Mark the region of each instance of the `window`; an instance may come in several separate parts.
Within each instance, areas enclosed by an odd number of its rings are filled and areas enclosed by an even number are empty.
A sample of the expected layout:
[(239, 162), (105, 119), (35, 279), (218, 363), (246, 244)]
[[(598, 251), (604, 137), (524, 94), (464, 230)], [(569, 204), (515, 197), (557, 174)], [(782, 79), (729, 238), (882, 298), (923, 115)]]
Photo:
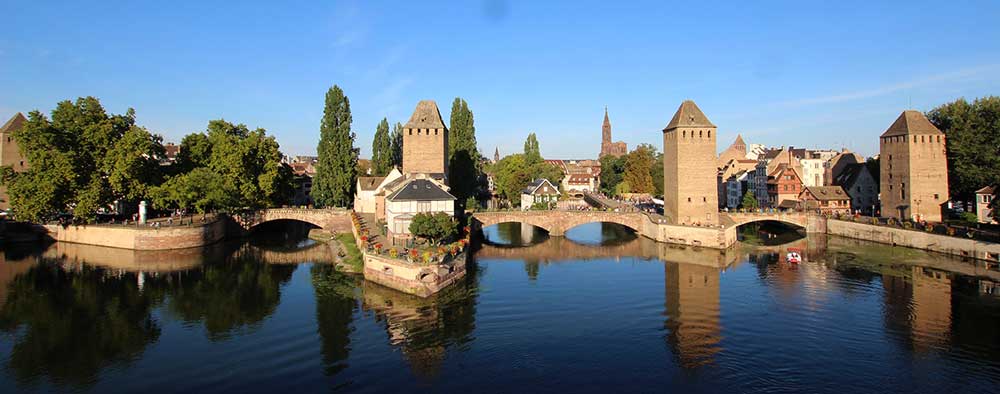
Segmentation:
[(939, 194), (934, 194), (934, 199), (937, 200), (939, 199)]
[(409, 130), (408, 131), (408, 135), (413, 135), (413, 130), (411, 129)]
[(692, 201), (690, 197), (687, 198), (687, 199), (689, 203)]
[(900, 192), (900, 197), (901, 199), (905, 199), (905, 183), (901, 183)]
[(703, 202), (707, 202), (707, 197), (703, 197)]
[(429, 212), (431, 209), (431, 202), (429, 201), (418, 201), (417, 204), (417, 212)]

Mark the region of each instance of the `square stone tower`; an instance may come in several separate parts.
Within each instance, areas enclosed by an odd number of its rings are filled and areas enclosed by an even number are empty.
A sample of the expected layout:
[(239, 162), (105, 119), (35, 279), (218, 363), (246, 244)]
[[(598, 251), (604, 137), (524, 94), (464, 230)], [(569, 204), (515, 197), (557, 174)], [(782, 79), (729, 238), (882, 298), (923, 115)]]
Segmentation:
[(949, 198), (946, 150), (946, 136), (938, 129), (919, 111), (906, 110), (897, 119), (880, 137), (880, 195), (882, 216), (896, 218), (902, 220), (924, 220), (938, 222), (942, 220), (942, 206)]
[(436, 103), (432, 100), (422, 100), (418, 104), (410, 119), (403, 127), (403, 154), (402, 173), (406, 175), (420, 173), (434, 175), (440, 175), (446, 179), (448, 166), (448, 131), (443, 121)]
[(688, 100), (683, 102), (663, 132), (664, 168), (664, 213), (674, 224), (689, 224), (714, 225), (718, 223), (717, 159), (716, 154), (716, 126), (712, 124), (693, 101)]

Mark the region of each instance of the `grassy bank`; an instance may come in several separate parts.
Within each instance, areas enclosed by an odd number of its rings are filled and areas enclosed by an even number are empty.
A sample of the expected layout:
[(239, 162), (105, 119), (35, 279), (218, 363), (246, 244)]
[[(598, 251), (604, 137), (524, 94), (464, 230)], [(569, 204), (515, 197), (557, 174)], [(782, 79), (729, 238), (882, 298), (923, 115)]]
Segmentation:
[(358, 247), (352, 233), (340, 233), (335, 237), (341, 244), (346, 254), (344, 258), (344, 262), (352, 267), (354, 271), (359, 273), (363, 272), (363, 261), (361, 252)]

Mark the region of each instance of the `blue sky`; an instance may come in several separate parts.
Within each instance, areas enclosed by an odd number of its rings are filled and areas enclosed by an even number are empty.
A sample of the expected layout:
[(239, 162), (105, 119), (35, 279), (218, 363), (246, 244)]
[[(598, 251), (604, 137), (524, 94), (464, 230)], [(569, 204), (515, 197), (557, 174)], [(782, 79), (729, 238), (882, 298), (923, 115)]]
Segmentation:
[(447, 122), (452, 99), (465, 97), (475, 115), (480, 150), (490, 155), (497, 146), (503, 155), (520, 150), (529, 131), (537, 133), (543, 155), (552, 158), (590, 158), (598, 154), (604, 105), (609, 106), (615, 140), (661, 146), (661, 131), (683, 99), (693, 99), (719, 128), (720, 151), (740, 132), (749, 143), (853, 149), (867, 155), (876, 153), (878, 137), (906, 107), (925, 110), (959, 97), (973, 98), (1000, 92), (1000, 1), (920, 2), (853, 2), (754, 1), (704, 5), (693, 2), (601, 2), (477, 1), (455, 2), (49, 2), (0, 0), (5, 22), (0, 37), (0, 118), (35, 109), (49, 112), (58, 101), (92, 94), (115, 114), (134, 106), (141, 124), (171, 141), (204, 128), (209, 120), (220, 118), (264, 128), (276, 136), (286, 154), (314, 153), (326, 89), (338, 83), (351, 99), (357, 143), (368, 158), (375, 126), (382, 118), (405, 123), (419, 99), (436, 99)]

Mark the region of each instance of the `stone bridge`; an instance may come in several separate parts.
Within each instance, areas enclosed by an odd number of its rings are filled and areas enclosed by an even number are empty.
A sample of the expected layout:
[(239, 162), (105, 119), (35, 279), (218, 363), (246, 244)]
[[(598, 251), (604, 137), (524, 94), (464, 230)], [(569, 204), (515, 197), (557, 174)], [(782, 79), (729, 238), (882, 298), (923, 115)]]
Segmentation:
[(545, 230), (551, 236), (564, 236), (566, 231), (579, 225), (598, 222), (615, 223), (628, 227), (641, 235), (649, 236), (644, 234), (646, 223), (652, 224), (652, 220), (645, 213), (632, 212), (585, 211), (565, 210), (551, 210), (549, 211), (513, 211), (479, 212), (474, 214), (473, 219), (483, 227), (504, 223), (513, 222), (532, 225)]
[(804, 212), (777, 212), (771, 213), (767, 212), (757, 213), (752, 213), (720, 212), (721, 223), (727, 227), (736, 227), (754, 222), (773, 221), (779, 222), (796, 227), (805, 229), (807, 233), (821, 233), (826, 231), (826, 222), (825, 218), (819, 215), (803, 213)]
[(350, 211), (345, 209), (287, 208), (270, 208), (233, 215), (233, 219), (244, 229), (248, 230), (262, 223), (280, 220), (290, 220), (308, 223), (327, 231), (336, 232), (346, 232), (351, 231)]

